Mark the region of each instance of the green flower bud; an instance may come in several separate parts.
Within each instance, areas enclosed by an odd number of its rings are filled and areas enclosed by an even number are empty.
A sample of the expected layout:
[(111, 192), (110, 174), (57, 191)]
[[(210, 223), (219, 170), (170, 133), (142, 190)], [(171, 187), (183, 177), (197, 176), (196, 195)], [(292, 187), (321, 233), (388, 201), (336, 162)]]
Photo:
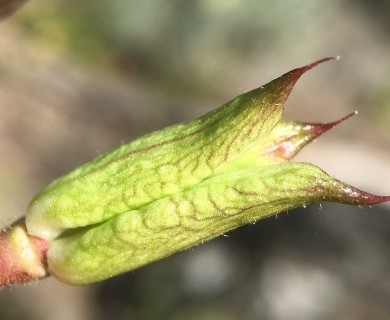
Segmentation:
[(285, 74), (264, 86), (238, 96), (223, 106), (193, 121), (175, 125), (147, 135), (117, 149), (103, 155), (56, 180), (34, 198), (28, 208), (26, 218), (26, 226), (30, 235), (46, 240), (48, 273), (67, 283), (83, 284), (99, 281), (144, 265), (203, 242), (240, 226), (278, 213), (285, 210), (310, 204), (315, 201), (334, 201), (353, 204), (372, 204), (390, 200), (390, 198), (370, 195), (333, 178), (317, 167), (306, 163), (293, 163), (289, 161), (300, 149), (314, 138), (343, 120), (328, 124), (310, 124), (280, 121), (284, 104), (298, 78), (304, 73), (319, 64), (333, 58), (327, 58)]

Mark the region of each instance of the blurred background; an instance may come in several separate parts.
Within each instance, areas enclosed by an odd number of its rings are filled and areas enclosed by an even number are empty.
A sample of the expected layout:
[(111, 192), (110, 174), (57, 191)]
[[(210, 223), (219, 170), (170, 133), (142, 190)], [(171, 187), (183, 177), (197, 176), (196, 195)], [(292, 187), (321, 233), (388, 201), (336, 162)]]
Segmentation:
[[(267, 82), (294, 68), (330, 55), (342, 55), (341, 61), (324, 64), (303, 77), (296, 86), (286, 106), (285, 119), (318, 122), (332, 121), (358, 109), (359, 114), (306, 147), (297, 160), (315, 163), (331, 174), (362, 189), (378, 194), (390, 194), (390, 21), (390, 0), (335, 1), (199, 0), (195, 1), (65, 0), (32, 0), (0, 24), (0, 221), (4, 227), (23, 214), (32, 196), (52, 180), (101, 153), (146, 133), (180, 121), (191, 119), (217, 107), (237, 95)], [(321, 203), (279, 215), (238, 229), (208, 243), (134, 271), (97, 284), (80, 287), (68, 286), (50, 278), (38, 283), (0, 291), (0, 319), (142, 319), (266, 319), (272, 320), (355, 319), (388, 319), (390, 312), (390, 206), (360, 207)]]

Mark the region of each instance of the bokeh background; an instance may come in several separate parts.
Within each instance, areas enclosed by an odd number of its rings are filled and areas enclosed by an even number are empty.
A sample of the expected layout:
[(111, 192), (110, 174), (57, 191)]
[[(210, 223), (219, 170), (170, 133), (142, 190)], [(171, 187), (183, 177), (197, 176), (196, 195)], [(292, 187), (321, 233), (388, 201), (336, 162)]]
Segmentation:
[[(103, 152), (143, 134), (176, 122), (190, 119), (211, 110), (243, 92), (263, 84), (289, 70), (329, 55), (342, 55), (342, 60), (325, 64), (306, 75), (299, 81), (286, 106), (285, 118), (303, 121), (332, 121), (358, 109), (359, 114), (306, 147), (297, 160), (315, 163), (331, 174), (360, 188), (378, 194), (390, 194), (390, 2), (386, 0), (335, 1), (199, 0), (195, 1), (121, 0), (31, 0), (16, 13), (0, 23), (0, 218), (3, 227), (23, 215), (31, 197), (53, 179)], [(238, 229), (208, 243), (121, 276), (96, 284), (80, 287), (68, 286), (49, 278), (41, 282), (0, 291), (0, 319), (54, 319), (58, 320), (107, 319), (265, 319), (269, 320), (364, 319), (388, 319), (390, 312), (390, 206), (360, 207), (321, 203), (279, 215)]]

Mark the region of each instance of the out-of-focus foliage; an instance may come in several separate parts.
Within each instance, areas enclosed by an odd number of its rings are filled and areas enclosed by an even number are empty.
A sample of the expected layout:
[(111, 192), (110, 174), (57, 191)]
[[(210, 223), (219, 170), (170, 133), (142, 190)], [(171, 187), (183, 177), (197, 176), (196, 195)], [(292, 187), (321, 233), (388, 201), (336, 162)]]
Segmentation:
[[(185, 94), (195, 95), (199, 93), (210, 95), (217, 90), (221, 90), (221, 80), (243, 77), (243, 73), (250, 77), (254, 68), (261, 68), (266, 75), (287, 56), (292, 60), (307, 61), (321, 56), (340, 54), (346, 57), (345, 68), (353, 69), (356, 74), (355, 81), (365, 74), (371, 82), (366, 86), (358, 82), (363, 97), (370, 93), (369, 89), (387, 81), (390, 69), (387, 57), (389, 26), (386, 19), (377, 19), (378, 12), (386, 12), (387, 1), (362, 2), (342, 1), (338, 2), (293, 0), (284, 3), (250, 0), (242, 1), (230, 0), (226, 1), (216, 0), (183, 1), (175, 0), (167, 2), (151, 0), (139, 1), (124, 1), (120, 0), (106, 1), (98, 0), (92, 1), (36, 0), (19, 13), (17, 19), (32, 38), (49, 42), (53, 50), (69, 53), (79, 57), (91, 66), (102, 66), (111, 67), (123, 74), (136, 76), (176, 97)], [(370, 108), (370, 112), (377, 112), (375, 108)], [(360, 62), (366, 60), (363, 68)]]
[[(31, 197), (51, 180), (102, 152), (152, 130), (199, 115), (238, 94), (270, 80), (287, 70), (324, 56), (339, 54), (343, 57), (341, 61), (317, 72), (310, 80), (302, 79), (287, 105), (286, 118), (304, 121), (329, 121), (358, 109), (358, 116), (308, 148), (301, 159), (318, 164), (332, 174), (360, 187), (379, 194), (389, 193), (389, 99), (388, 95), (390, 43), (389, 38), (388, 1), (330, 1), (202, 0), (198, 1), (62, 0), (31, 0), (14, 15), (1, 23), (0, 54), (0, 197), (1, 219), (4, 225), (22, 215)], [(68, 287), (48, 280), (39, 285), (0, 292), (0, 319), (106, 319), (115, 315), (117, 319), (251, 319), (290, 320), (346, 318), (355, 319), (386, 319), (389, 313), (389, 207), (357, 209), (333, 206), (313, 206), (301, 211), (282, 215), (236, 231), (208, 244), (110, 281), (86, 287)]]
[(25, 1), (26, 0), (0, 0), (0, 19), (3, 19), (10, 15), (22, 5)]

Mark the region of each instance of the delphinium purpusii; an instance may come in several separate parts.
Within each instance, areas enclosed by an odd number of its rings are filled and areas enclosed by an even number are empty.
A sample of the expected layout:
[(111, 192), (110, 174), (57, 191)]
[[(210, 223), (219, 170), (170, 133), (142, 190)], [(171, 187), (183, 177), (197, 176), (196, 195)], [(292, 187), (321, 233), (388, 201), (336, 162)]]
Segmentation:
[(0, 286), (22, 283), (51, 275), (64, 282), (72, 284), (85, 284), (103, 280), (139, 267), (204, 242), (245, 224), (318, 201), (328, 201), (359, 205), (369, 205), (390, 201), (390, 197), (369, 194), (334, 178), (312, 164), (290, 161), (305, 145), (326, 131), (350, 117), (353, 113), (331, 123), (305, 123), (281, 120), (284, 105), (293, 87), (302, 74), (321, 63), (335, 58), (326, 58), (287, 73), (263, 86), (238, 96), (219, 108), (195, 120), (174, 125), (139, 138), (110, 152), (104, 154), (54, 181), (31, 200), (25, 216), (0, 234)]

